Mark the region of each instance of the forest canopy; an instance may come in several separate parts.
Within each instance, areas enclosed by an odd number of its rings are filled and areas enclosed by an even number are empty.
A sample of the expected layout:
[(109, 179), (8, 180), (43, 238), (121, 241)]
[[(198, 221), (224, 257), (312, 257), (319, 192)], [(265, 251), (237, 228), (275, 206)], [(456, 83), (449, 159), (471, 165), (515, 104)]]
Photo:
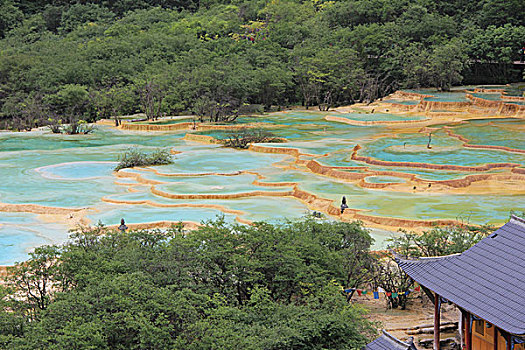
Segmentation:
[(347, 302), (342, 286), (355, 284), (360, 273), (362, 257), (368, 255), (372, 239), (360, 223), (320, 222), (310, 219), (276, 225), (258, 223), (253, 226), (230, 224), (219, 218), (192, 232), (186, 233), (176, 226), (166, 232), (146, 231), (115, 232), (96, 228), (75, 233), (64, 246), (44, 246), (35, 249), (29, 260), (9, 269), (11, 274), (6, 285), (0, 284), (0, 349), (357, 349), (361, 349), (375, 332), (373, 324), (364, 318), (362, 309)]
[[(484, 83), (505, 83), (523, 78), (520, 71), (513, 68), (512, 62), (520, 58), (520, 50), (525, 43), (525, 2), (516, 0), (453, 1), (449, 0), (429, 1), (388, 0), (296, 1), (292, 0), (180, 1), (156, 0), (60, 1), (0, 0), (0, 117), (4, 127), (17, 123), (20, 129), (61, 121), (80, 120), (92, 121), (98, 118), (144, 112), (150, 119), (165, 114), (189, 113), (204, 116), (229, 116), (238, 114), (245, 105), (261, 105), (267, 110), (274, 106), (297, 104), (326, 108), (350, 103), (371, 101), (400, 88), (434, 87), (445, 90), (455, 84)], [(68, 98), (72, 89), (83, 91), (82, 99)]]

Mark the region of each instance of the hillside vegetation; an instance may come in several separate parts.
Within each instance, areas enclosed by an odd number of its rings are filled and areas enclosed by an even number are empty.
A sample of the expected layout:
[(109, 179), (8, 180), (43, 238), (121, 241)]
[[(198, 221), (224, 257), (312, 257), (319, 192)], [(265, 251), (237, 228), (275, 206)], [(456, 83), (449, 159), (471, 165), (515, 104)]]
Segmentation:
[(315, 105), (322, 109), (358, 101), (370, 101), (400, 88), (432, 86), (445, 90), (458, 83), (505, 83), (522, 77), (509, 63), (520, 58), (520, 49), (525, 43), (525, 2), (517, 0), (454, 1), (450, 0), (427, 1), (389, 0), (297, 1), (288, 0), (184, 1), (157, 0), (69, 1), (0, 0), (0, 106), (2, 126), (20, 130), (48, 123), (68, 123), (144, 111), (149, 119), (164, 114), (191, 113), (213, 120), (232, 120), (246, 105), (279, 106), (292, 104)]

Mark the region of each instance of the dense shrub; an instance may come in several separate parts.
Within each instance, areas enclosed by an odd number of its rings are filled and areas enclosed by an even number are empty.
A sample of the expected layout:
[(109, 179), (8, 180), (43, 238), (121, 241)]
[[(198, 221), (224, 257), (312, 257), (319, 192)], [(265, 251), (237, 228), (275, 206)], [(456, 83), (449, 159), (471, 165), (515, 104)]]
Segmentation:
[(226, 139), (220, 140), (221, 143), (227, 147), (242, 149), (248, 148), (250, 144), (255, 143), (279, 143), (284, 142), (284, 140), (275, 136), (274, 134), (264, 129), (260, 129), (242, 128), (244, 129), (237, 130), (230, 132)]
[(125, 168), (130, 168), (143, 166), (162, 165), (169, 164), (173, 162), (172, 157), (169, 150), (165, 149), (158, 149), (150, 153), (146, 153), (141, 151), (135, 147), (133, 147), (126, 150), (119, 158), (119, 163), (114, 170), (118, 171)]

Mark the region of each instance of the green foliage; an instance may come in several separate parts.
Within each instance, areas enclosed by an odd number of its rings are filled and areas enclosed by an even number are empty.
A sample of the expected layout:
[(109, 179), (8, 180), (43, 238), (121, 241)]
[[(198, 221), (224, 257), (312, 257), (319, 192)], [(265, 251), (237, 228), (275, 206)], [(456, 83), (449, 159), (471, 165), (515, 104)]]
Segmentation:
[(66, 32), (70, 32), (82, 25), (91, 25), (95, 23), (102, 24), (108, 22), (108, 23), (114, 18), (114, 14), (106, 8), (101, 7), (98, 5), (89, 3), (87, 4), (81, 4), (77, 3), (69, 7), (61, 14), (60, 23), (60, 30)]
[(158, 149), (150, 153), (146, 153), (141, 151), (135, 147), (131, 147), (126, 150), (123, 154), (119, 156), (119, 163), (114, 170), (116, 171), (127, 168), (140, 167), (156, 165), (162, 165), (169, 164), (173, 162), (172, 157), (168, 149)]
[(397, 253), (407, 257), (426, 257), (441, 256), (460, 253), (468, 249), (492, 232), (495, 229), (491, 226), (476, 226), (467, 225), (463, 226), (452, 226), (444, 228), (436, 227), (429, 231), (425, 231), (421, 234), (411, 233), (403, 231), (401, 236), (393, 237), (390, 245)]
[(244, 128), (230, 132), (226, 139), (220, 140), (221, 143), (227, 147), (242, 149), (246, 149), (253, 143), (279, 143), (284, 141), (281, 138), (275, 137), (275, 135), (267, 130), (261, 129)]
[(516, 26), (522, 26), (525, 22), (525, 4), (519, 0), (488, 0), (483, 2), (483, 7), (480, 16), (480, 24), (485, 27), (489, 25), (502, 26), (508, 24)]
[[(68, 243), (61, 247), (42, 248), (27, 262), (19, 264), (13, 269), (14, 275), (9, 278), (11, 289), (0, 290), (0, 345), (10, 349), (48, 348), (53, 349), (85, 348), (102, 349), (283, 349), (360, 349), (374, 331), (369, 321), (364, 319), (362, 310), (346, 302), (340, 288), (352, 266), (349, 262), (355, 252), (367, 254), (372, 240), (360, 223), (319, 222), (309, 219), (277, 225), (258, 223), (253, 226), (230, 224), (219, 218), (188, 234), (174, 228), (164, 232), (158, 230), (121, 232), (108, 231), (101, 227), (75, 232)], [(37, 283), (47, 281), (44, 307), (40, 307), (42, 298), (33, 298), (29, 293)], [(21, 282), (29, 278), (30, 286)]]
[(17, 22), (21, 20), (23, 14), (15, 5), (13, 1), (9, 0), (0, 0), (0, 38), (3, 38), (6, 32), (17, 24)]
[[(460, 253), (468, 249), (485, 237), (494, 230), (492, 226), (480, 226), (464, 225), (462, 226), (436, 227), (421, 234), (401, 231), (401, 235), (390, 238), (389, 249), (396, 254), (410, 258), (443, 256), (453, 254)], [(387, 297), (388, 307), (405, 309), (408, 297), (403, 293), (413, 287), (413, 281), (397, 264), (391, 254), (375, 256), (375, 261), (370, 266), (369, 272), (370, 282), (373, 288), (380, 287), (389, 292), (401, 292), (395, 297), (391, 295)]]
[(434, 86), (440, 90), (450, 90), (452, 85), (460, 83), (462, 80), (461, 72), (466, 65), (467, 57), (464, 53), (464, 43), (458, 40), (454, 40), (446, 44), (435, 47), (432, 53), (431, 60), (429, 67), (430, 80), (433, 86)]
[(395, 261), (392, 256), (383, 256), (379, 254), (374, 257), (375, 261), (371, 265), (369, 273), (371, 279), (370, 284), (374, 290), (375, 289), (380, 287), (384, 290), (391, 293), (397, 293), (397, 297), (392, 294), (390, 296), (386, 295), (387, 308), (397, 308), (406, 309), (408, 298), (404, 291), (410, 290), (414, 283), (412, 279), (401, 269)]
[(86, 87), (76, 84), (68, 84), (63, 86), (58, 90), (56, 94), (46, 96), (47, 101), (56, 108), (70, 115), (77, 114), (81, 114), (82, 108), (86, 103), (88, 99), (88, 92)]
[(87, 122), (83, 120), (79, 120), (62, 126), (62, 132), (63, 132), (70, 135), (83, 134), (89, 134), (95, 131), (95, 126), (87, 123)]
[(329, 285), (309, 297), (303, 305), (297, 305), (280, 303), (273, 301), (267, 289), (259, 287), (254, 290), (247, 304), (239, 308), (232, 307), (219, 302), (218, 307), (212, 311), (208, 318), (193, 325), (185, 338), (179, 339), (178, 347), (186, 349), (295, 349), (357, 349), (362, 342), (362, 335), (358, 332), (367, 329), (366, 323), (362, 319), (362, 312), (344, 301), (336, 287)]
[(60, 281), (64, 289), (68, 283), (62, 279), (58, 270), (59, 260), (58, 262), (59, 252), (58, 246), (43, 246), (35, 249), (35, 251), (29, 254), (30, 258), (27, 262), (18, 264), (7, 271), (14, 276), (7, 284), (17, 290), (23, 290), (25, 294), (25, 306), (29, 312), (29, 317), (33, 320), (37, 318), (39, 310), (45, 310), (51, 301), (51, 292), (54, 287), (53, 279)]
[[(55, 119), (74, 124), (74, 118), (92, 121), (97, 118), (141, 112), (154, 119), (165, 114), (194, 113), (202, 120), (225, 122), (236, 120), (245, 105), (263, 105), (266, 111), (291, 104), (314, 105), (323, 110), (349, 103), (372, 101), (402, 87), (434, 87), (447, 90), (452, 85), (466, 83), (504, 83), (522, 78), (511, 62), (518, 59), (525, 31), (523, 1), (489, 0), (482, 2), (463, 1), (351, 0), (298, 2), (290, 0), (265, 2), (252, 0), (243, 2), (173, 0), (59, 1), (1, 0), (0, 9), (0, 116), (10, 129), (23, 130), (43, 124), (20, 108), (19, 103), (35, 95), (42, 96), (43, 104)], [(74, 89), (87, 91), (88, 97), (73, 105), (63, 100), (72, 97)]]
[[(48, 104), (55, 115), (64, 115), (67, 119), (69, 123), (61, 125), (60, 130), (68, 134), (86, 134), (91, 133), (94, 129), (94, 127), (89, 125), (85, 121), (79, 118), (88, 117), (87, 111), (88, 113), (89, 94), (86, 87), (78, 84), (65, 84), (54, 94), (50, 94), (45, 97), (44, 102)], [(55, 118), (50, 129), (55, 133), (57, 130), (57, 124), (62, 124), (62, 122), (57, 122)]]

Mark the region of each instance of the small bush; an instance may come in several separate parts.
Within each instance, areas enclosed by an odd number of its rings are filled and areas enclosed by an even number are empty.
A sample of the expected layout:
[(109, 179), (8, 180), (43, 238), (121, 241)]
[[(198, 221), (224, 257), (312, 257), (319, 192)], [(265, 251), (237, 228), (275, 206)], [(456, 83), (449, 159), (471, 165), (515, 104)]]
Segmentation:
[(53, 133), (59, 134), (62, 133), (62, 126), (59, 124), (52, 124), (47, 126), (51, 131)]
[(266, 130), (262, 129), (250, 129), (244, 128), (230, 133), (228, 138), (219, 141), (227, 147), (242, 149), (248, 148), (250, 144), (255, 143), (279, 143), (283, 142), (283, 139), (277, 137), (272, 133)]
[(137, 166), (141, 166), (162, 165), (169, 164), (173, 162), (172, 157), (168, 149), (158, 149), (150, 153), (142, 152), (135, 147), (133, 147), (126, 150), (119, 158), (119, 163), (114, 170), (118, 171), (125, 168), (132, 168)]
[(63, 133), (71, 135), (84, 134), (89, 134), (95, 131), (96, 129), (95, 125), (90, 124), (85, 121), (81, 120), (80, 121), (68, 124), (63, 124), (61, 120), (57, 120), (49, 119), (50, 124), (46, 126), (54, 133), (58, 134)]

